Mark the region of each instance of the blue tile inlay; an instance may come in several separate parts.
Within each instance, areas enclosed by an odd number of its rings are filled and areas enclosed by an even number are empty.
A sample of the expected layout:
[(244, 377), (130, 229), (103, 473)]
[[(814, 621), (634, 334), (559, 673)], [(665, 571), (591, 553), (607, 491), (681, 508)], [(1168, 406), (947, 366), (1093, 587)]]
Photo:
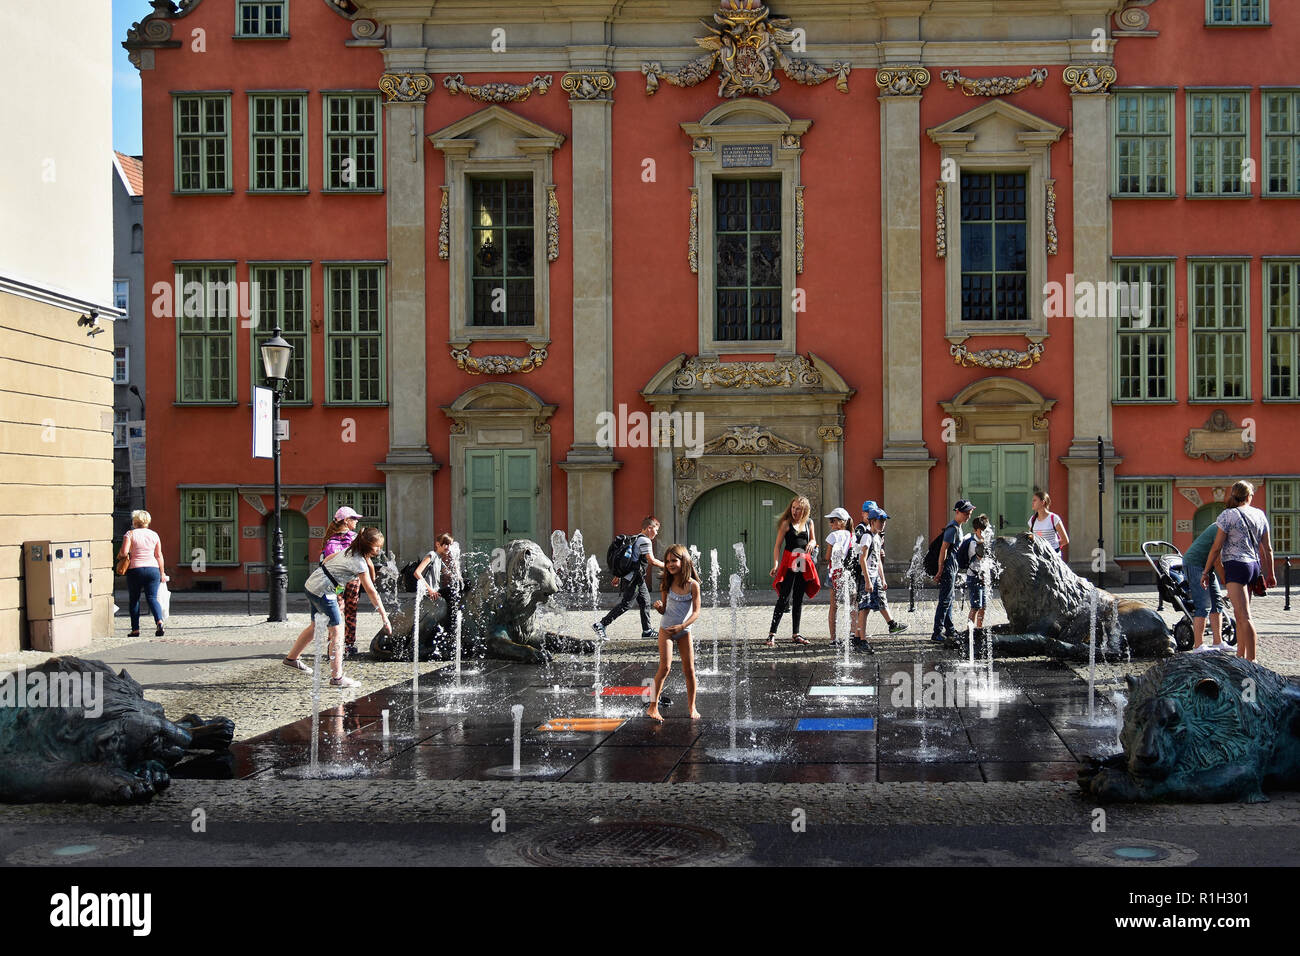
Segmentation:
[(873, 731), (875, 727), (875, 718), (816, 718), (808, 717), (799, 719), (796, 726), (796, 731)]

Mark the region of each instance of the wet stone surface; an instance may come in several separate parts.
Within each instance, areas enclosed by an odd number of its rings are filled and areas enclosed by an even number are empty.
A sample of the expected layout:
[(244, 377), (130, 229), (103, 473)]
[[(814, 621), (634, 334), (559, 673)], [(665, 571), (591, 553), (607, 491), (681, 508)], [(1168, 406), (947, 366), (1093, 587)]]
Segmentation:
[[(825, 651), (783, 660), (754, 653), (738, 675), (733, 733), (729, 676), (704, 677), (696, 705), (704, 717), (688, 719), (681, 673), (674, 672), (664, 690), (672, 699), (660, 724), (643, 716), (644, 701), (631, 693), (653, 672), (648, 661), (613, 660), (603, 664), (600, 685), (629, 691), (600, 697), (591, 689), (595, 676), (589, 659), (560, 660), (545, 669), (492, 664), (460, 684), (446, 668), (323, 709), (318, 722), (318, 762), (383, 780), (466, 781), (509, 777), (513, 758), (512, 705), (524, 706), (520, 748), (521, 778), (577, 783), (748, 782), (829, 783), (1070, 781), (1084, 754), (1103, 756), (1116, 750), (1115, 711), (1107, 694), (1098, 694), (1090, 722), (1086, 681), (1067, 664), (1039, 659), (995, 662), (996, 683), (989, 682), (987, 669), (961, 667), (951, 656), (911, 654), (901, 649), (858, 659), (859, 667), (847, 668)], [(234, 745), (237, 777), (282, 776), (309, 765), (312, 722), (309, 716)], [(383, 735), (382, 714), (387, 709), (389, 737)], [(981, 688), (996, 692), (996, 697), (980, 697)]]

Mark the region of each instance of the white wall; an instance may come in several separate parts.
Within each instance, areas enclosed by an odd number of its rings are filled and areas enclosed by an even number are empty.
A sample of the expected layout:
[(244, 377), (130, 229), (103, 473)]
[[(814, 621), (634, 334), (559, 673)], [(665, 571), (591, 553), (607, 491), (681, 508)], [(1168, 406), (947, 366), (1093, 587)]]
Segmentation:
[(0, 275), (106, 306), (112, 305), (112, 203), (110, 170), (112, 142), (112, 33), (110, 0), (0, 0), (0, 35), (7, 37), (0, 63), (0, 138)]

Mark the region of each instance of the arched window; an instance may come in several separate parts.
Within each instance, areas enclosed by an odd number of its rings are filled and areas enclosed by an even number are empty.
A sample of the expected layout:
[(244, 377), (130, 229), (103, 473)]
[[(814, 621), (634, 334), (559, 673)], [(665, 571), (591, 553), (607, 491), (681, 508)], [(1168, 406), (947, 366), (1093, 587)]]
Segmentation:
[(138, 224), (133, 224), (131, 230), (131, 253), (143, 253), (143, 242), (142, 225)]

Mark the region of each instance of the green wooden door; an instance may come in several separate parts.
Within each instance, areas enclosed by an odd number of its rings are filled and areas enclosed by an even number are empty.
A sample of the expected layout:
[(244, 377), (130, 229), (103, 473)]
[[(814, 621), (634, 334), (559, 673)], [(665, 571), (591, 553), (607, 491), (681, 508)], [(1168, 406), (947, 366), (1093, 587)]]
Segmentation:
[(537, 493), (537, 454), (535, 449), (474, 449), (466, 452), (467, 541), (465, 550), (490, 556), (492, 550), (518, 538), (536, 539), (535, 504)]
[(976, 514), (986, 514), (997, 534), (1012, 534), (1027, 529), (1028, 517), (1032, 510), (1031, 501), (1033, 489), (1034, 454), (1032, 445), (985, 445), (962, 447), (962, 484), (959, 494), (974, 503)]
[[(733, 546), (738, 542), (744, 545), (749, 572), (744, 584), (748, 589), (770, 585), (771, 553), (775, 539), (776, 521), (794, 496), (790, 490), (769, 482), (733, 482), (712, 489), (697, 501), (689, 516), (686, 543), (696, 545), (701, 555), (700, 576), (708, 592), (710, 577), (710, 549), (717, 549), (721, 568), (719, 579), (719, 590), (725, 597), (731, 574), (740, 571)], [(661, 554), (664, 548), (655, 548)]]
[(1193, 541), (1208, 527), (1216, 521), (1218, 517), (1227, 506), (1221, 502), (1204, 504), (1195, 512), (1193, 522)]
[[(298, 511), (282, 510), (281, 515), (285, 562), (288, 573), (288, 588), (291, 593), (302, 590), (313, 567), (308, 555), (309, 541), (309, 529), (306, 517)], [(267, 545), (267, 564), (269, 568), (273, 563), (272, 555), (274, 546), (274, 515), (270, 514), (266, 523)]]

